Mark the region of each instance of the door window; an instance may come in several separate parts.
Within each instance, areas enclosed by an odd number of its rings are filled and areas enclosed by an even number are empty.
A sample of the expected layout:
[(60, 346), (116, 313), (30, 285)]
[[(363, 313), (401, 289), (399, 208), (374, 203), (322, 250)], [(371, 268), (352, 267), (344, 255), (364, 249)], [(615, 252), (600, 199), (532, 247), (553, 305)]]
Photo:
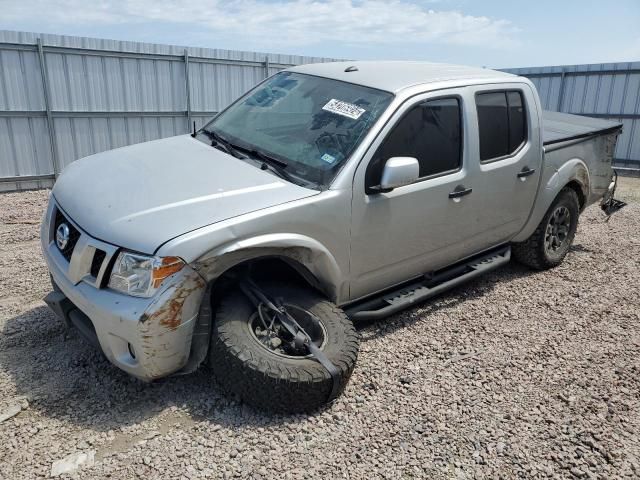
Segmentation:
[(507, 93), (509, 111), (509, 151), (513, 152), (519, 148), (526, 140), (526, 120), (522, 96), (521, 92), (511, 91)]
[(428, 177), (447, 172), (458, 170), (461, 166), (462, 152), (462, 128), (460, 103), (458, 98), (441, 98), (424, 102), (411, 108), (399, 121), (391, 131), (377, 151), (372, 160), (367, 171), (367, 186), (371, 187), (379, 184), (384, 165), (389, 158), (396, 157), (413, 157), (418, 160), (420, 177)]
[(480, 145), (480, 159), (484, 162), (493, 160), (513, 154), (526, 140), (526, 119), (522, 94), (518, 91), (501, 91), (476, 94), (476, 105), (478, 117), (478, 125)]

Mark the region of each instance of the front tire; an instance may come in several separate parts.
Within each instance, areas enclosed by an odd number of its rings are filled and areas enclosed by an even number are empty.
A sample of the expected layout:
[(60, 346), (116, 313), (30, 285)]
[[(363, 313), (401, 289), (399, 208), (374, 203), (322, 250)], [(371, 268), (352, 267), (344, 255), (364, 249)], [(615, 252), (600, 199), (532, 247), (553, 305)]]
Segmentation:
[[(209, 364), (219, 384), (226, 390), (240, 397), (243, 402), (262, 410), (291, 413), (312, 411), (326, 403), (332, 389), (333, 381), (329, 373), (319, 362), (308, 356), (295, 357), (271, 350), (260, 341), (253, 330), (256, 309), (238, 288), (228, 292), (226, 298), (222, 299), (216, 312), (209, 357)], [(353, 324), (342, 310), (312, 290), (290, 285), (279, 284), (264, 288), (265, 293), (272, 298), (282, 298), (285, 304), (308, 311), (320, 321), (324, 339), (321, 349), (340, 372), (339, 393), (344, 389), (354, 368), (358, 352), (359, 340)]]
[(550, 207), (534, 232), (525, 242), (512, 244), (512, 253), (515, 259), (521, 263), (537, 270), (546, 270), (557, 266), (563, 261), (571, 246), (576, 233), (580, 208), (578, 196), (573, 189), (565, 187), (560, 192)]

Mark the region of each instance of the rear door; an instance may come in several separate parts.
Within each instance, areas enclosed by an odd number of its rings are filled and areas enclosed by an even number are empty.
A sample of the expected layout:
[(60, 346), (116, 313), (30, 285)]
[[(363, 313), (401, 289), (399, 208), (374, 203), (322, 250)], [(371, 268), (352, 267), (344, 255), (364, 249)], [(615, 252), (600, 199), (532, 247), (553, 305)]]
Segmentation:
[(524, 227), (534, 203), (542, 167), (542, 153), (539, 116), (535, 94), (527, 84), (501, 84), (498, 89), (496, 85), (470, 87), (475, 102), (475, 126), (473, 130), (477, 143), (475, 154), (478, 169), (475, 176), (474, 201), (477, 206), (476, 231), (479, 241), (475, 248), (487, 248), (508, 241)]

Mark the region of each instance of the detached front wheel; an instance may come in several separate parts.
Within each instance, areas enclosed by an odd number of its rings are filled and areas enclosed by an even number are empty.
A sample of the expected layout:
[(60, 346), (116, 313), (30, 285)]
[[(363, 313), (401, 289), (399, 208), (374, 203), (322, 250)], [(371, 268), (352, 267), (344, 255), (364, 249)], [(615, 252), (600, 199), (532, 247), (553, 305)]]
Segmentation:
[[(226, 298), (222, 299), (216, 312), (209, 357), (209, 364), (218, 382), (227, 390), (239, 396), (242, 401), (259, 409), (289, 413), (312, 411), (327, 402), (332, 392), (334, 379), (326, 368), (312, 356), (307, 348), (301, 348), (266, 308), (256, 308), (243, 292), (237, 289), (229, 292)], [(290, 285), (281, 284), (263, 288), (265, 294), (271, 298), (280, 300), (287, 311), (307, 333), (312, 341), (338, 370), (338, 392), (343, 391), (354, 368), (358, 352), (359, 342), (358, 336), (352, 323), (341, 309), (312, 290)]]

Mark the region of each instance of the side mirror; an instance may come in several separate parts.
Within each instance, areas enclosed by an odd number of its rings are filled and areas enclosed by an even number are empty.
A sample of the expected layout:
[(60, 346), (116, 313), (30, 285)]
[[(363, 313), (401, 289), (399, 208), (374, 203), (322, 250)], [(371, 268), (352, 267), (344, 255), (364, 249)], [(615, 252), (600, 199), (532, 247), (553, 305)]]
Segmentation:
[(395, 188), (413, 183), (419, 179), (419, 164), (417, 159), (412, 157), (394, 157), (387, 160), (384, 166), (379, 187), (375, 190), (382, 191), (389, 191)]

